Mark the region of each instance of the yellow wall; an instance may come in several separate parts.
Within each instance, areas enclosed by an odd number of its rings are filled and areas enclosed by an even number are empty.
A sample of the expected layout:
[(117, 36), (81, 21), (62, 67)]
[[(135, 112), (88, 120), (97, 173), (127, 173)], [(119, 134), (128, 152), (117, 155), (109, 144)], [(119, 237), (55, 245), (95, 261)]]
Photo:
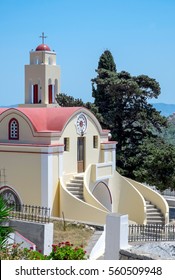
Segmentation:
[[(68, 173), (77, 172), (77, 138), (81, 136), (77, 133), (76, 126), (76, 122), (77, 116), (74, 117), (74, 118), (70, 120), (70, 121), (63, 132), (63, 133), (59, 141), (59, 143), (64, 143), (64, 138), (69, 138), (69, 146), (70, 150), (68, 152), (66, 151), (64, 152), (63, 169), (63, 174)], [(85, 141), (85, 151), (86, 149), (85, 156), (85, 167), (86, 169), (88, 165), (92, 163), (98, 163), (100, 160), (100, 137), (99, 133), (92, 120), (89, 116), (86, 115), (87, 117), (88, 122), (87, 127), (87, 131), (84, 135)], [(98, 135), (98, 148), (93, 148), (93, 136), (96, 136), (94, 135)]]
[(61, 200), (60, 203), (60, 213), (64, 213), (65, 220), (66, 219), (78, 220), (80, 221), (87, 222), (91, 222), (104, 225), (106, 222), (106, 216), (108, 213), (107, 209), (106, 211), (105, 211), (91, 205), (80, 200), (76, 198), (67, 191), (62, 179), (61, 178), (60, 187)]
[(10, 140), (10, 143), (19, 144), (19, 143), (24, 144), (38, 144), (42, 145), (43, 144), (47, 145), (52, 144), (58, 144), (58, 137), (55, 136), (51, 138), (51, 135), (48, 133), (44, 133), (40, 134), (35, 132), (30, 122), (23, 114), (18, 111), (13, 110), (15, 111), (8, 111), (4, 113), (4, 114), (0, 116), (0, 142), (3, 143), (9, 143), (9, 121), (13, 118), (17, 119), (19, 123), (19, 140)]
[(41, 188), (40, 190), (41, 182), (41, 157), (37, 150), (34, 151), (30, 148), (21, 149), (18, 147), (8, 147), (8, 153), (6, 147), (0, 146), (0, 167), (1, 169), (5, 168), (5, 170), (7, 185), (13, 187), (17, 192), (22, 200), (23, 204), (37, 205), (41, 205)]
[(125, 179), (132, 184), (144, 197), (147, 200), (151, 202), (152, 202), (152, 204), (158, 207), (161, 211), (165, 219), (165, 222), (166, 224), (169, 223), (169, 207), (167, 202), (162, 195), (140, 183), (135, 181), (128, 178)]
[(58, 155), (56, 154), (54, 155), (53, 156), (53, 168), (52, 172), (53, 176), (53, 204), (52, 215), (55, 216), (59, 216), (60, 214), (59, 209), (60, 211), (59, 202), (59, 188), (58, 171)]
[[(16, 190), (24, 204), (48, 206), (52, 208), (52, 215), (56, 216), (60, 215), (60, 198), (62, 202), (62, 197), (60, 197), (59, 184), (60, 177), (64, 174), (73, 173), (77, 173), (77, 138), (81, 136), (77, 132), (76, 123), (77, 117), (80, 113), (84, 113), (87, 118), (87, 130), (84, 134), (85, 142), (85, 170), (89, 164), (98, 163), (102, 160), (101, 142), (108, 140), (107, 132), (102, 132), (100, 125), (92, 114), (88, 110), (83, 109), (76, 112), (66, 125), (61, 134), (60, 132), (47, 134), (36, 132), (27, 117), (22, 113), (14, 109), (10, 109), (0, 116), (0, 137), (1, 141), (0, 148), (0, 154), (1, 158), (0, 163), (0, 169), (6, 168), (7, 184)], [(9, 140), (9, 121), (13, 118), (17, 119), (19, 123), (19, 140)], [(62, 145), (64, 144), (64, 138), (69, 138), (69, 152), (65, 151), (61, 154), (60, 146), (50, 147), (51, 146), (45, 147), (43, 145), (55, 144)], [(93, 136), (98, 136), (98, 144), (97, 148), (93, 148)], [(104, 169), (108, 172), (112, 171)], [(51, 174), (50, 178), (47, 174)], [(47, 200), (47, 194), (49, 195)]]
[(111, 192), (113, 201), (112, 202), (113, 207), (112, 212), (117, 212), (123, 214), (128, 214), (128, 216), (129, 220), (134, 221), (139, 224), (145, 224), (146, 222), (146, 205), (143, 197), (136, 188), (123, 177), (116, 171), (115, 171), (113, 177), (109, 179), (109, 188)]

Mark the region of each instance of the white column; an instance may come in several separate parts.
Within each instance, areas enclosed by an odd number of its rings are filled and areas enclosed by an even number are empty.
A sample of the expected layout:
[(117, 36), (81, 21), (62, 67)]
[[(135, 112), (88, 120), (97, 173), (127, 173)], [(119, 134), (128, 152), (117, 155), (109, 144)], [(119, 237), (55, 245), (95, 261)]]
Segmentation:
[(41, 204), (43, 207), (47, 207), (51, 209), (52, 212), (52, 208), (53, 190), (53, 148), (49, 148), (51, 147), (47, 148), (43, 148), (42, 151), (43, 152), (41, 156)]
[(60, 178), (63, 174), (63, 159), (64, 145), (63, 146), (59, 146), (58, 153), (58, 178)]
[(115, 147), (112, 151), (112, 160), (113, 166), (113, 170), (116, 170), (116, 149)]
[(107, 215), (106, 224), (106, 231), (105, 248), (105, 252), (104, 259), (107, 260), (119, 260), (119, 253), (120, 249), (124, 249), (128, 248), (128, 215), (123, 215), (115, 213), (110, 213), (112, 214)]

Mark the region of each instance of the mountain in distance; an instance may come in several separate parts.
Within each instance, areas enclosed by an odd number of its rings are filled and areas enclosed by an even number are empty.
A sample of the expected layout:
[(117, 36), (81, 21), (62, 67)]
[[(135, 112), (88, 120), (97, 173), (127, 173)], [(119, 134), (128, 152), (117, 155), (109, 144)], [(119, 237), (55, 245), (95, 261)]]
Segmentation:
[(3, 106), (0, 106), (0, 108), (14, 108), (18, 107), (18, 104), (14, 104), (16, 105)]
[[(162, 113), (160, 114), (164, 116), (167, 117), (173, 114), (174, 112), (175, 114), (175, 104), (158, 103), (157, 103), (151, 103), (151, 105), (158, 111)], [(15, 108), (19, 106), (16, 104), (14, 105), (4, 106), (0, 106), (0, 108)]]
[(162, 113), (160, 114), (164, 116), (167, 117), (173, 114), (174, 112), (175, 114), (175, 104), (158, 103), (157, 103), (151, 103), (151, 105), (158, 111)]

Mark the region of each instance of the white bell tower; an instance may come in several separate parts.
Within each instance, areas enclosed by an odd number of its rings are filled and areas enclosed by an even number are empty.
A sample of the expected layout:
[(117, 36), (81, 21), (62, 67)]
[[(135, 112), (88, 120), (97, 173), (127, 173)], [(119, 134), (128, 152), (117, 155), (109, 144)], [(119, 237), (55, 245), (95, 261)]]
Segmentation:
[(30, 64), (25, 66), (25, 104), (19, 106), (22, 107), (56, 107), (59, 105), (55, 101), (56, 94), (60, 94), (60, 68), (56, 64), (56, 53), (49, 48), (50, 47), (43, 42), (46, 37), (43, 32), (41, 37), (42, 39), (42, 43), (35, 50), (30, 52)]

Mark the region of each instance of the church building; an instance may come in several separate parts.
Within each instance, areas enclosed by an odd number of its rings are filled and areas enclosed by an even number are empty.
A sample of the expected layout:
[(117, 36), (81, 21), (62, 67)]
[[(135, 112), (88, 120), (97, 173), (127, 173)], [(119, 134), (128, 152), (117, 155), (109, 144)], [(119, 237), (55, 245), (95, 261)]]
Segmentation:
[(162, 213), (157, 219), (168, 223), (169, 211), (168, 206), (163, 197), (152, 190), (137, 182), (121, 176), (116, 170), (116, 142), (110, 141), (108, 130), (103, 130), (95, 116), (88, 109), (81, 107), (61, 107), (56, 103), (55, 98), (60, 91), (60, 69), (56, 62), (56, 53), (49, 48), (44, 42), (44, 34), (42, 34), (42, 43), (30, 52), (30, 58), (29, 65), (25, 65), (25, 102), (16, 108), (0, 108), (0, 192), (9, 202), (47, 207), (51, 209), (51, 216), (61, 217), (64, 213), (64, 218), (104, 224), (107, 213), (114, 212), (128, 214), (129, 219), (140, 224), (145, 224), (149, 222), (147, 207), (147, 200)]

